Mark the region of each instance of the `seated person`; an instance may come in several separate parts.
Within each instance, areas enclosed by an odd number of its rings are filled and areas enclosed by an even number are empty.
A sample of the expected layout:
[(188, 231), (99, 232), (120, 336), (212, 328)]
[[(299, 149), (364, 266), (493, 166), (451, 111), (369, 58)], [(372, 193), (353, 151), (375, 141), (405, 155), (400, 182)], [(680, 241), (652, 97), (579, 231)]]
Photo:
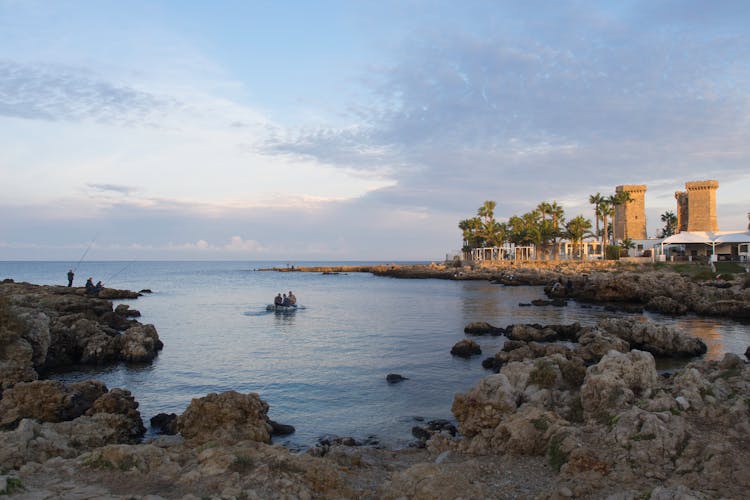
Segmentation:
[(280, 293), (274, 298), (274, 305), (276, 306), (280, 306), (283, 304), (283, 300)]
[(289, 298), (288, 298), (285, 293), (283, 296), (282, 303), (283, 306), (289, 306)]
[(291, 292), (293, 291), (289, 291), (288, 297), (289, 305), (294, 306), (296, 305), (296, 296)]
[(87, 294), (91, 294), (95, 293), (95, 285), (94, 285), (91, 277), (89, 277), (85, 284), (85, 289)]

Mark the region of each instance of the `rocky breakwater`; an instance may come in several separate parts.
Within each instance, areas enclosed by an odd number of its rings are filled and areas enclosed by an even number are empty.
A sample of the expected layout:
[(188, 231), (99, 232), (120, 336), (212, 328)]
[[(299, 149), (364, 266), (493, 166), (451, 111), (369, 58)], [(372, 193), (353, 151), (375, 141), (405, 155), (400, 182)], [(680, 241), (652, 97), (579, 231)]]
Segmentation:
[(585, 302), (616, 304), (634, 304), (651, 311), (672, 315), (682, 315), (690, 312), (702, 315), (728, 317), (738, 319), (750, 319), (750, 289), (747, 278), (737, 277), (730, 281), (718, 280), (699, 281), (689, 276), (671, 272), (646, 272), (594, 273), (590, 275), (573, 277), (573, 288), (557, 287), (553, 284), (545, 286), (545, 291), (549, 297), (566, 297)]
[(147, 362), (152, 360), (163, 346), (153, 325), (144, 325), (133, 319), (141, 314), (123, 303), (114, 308), (110, 298), (136, 298), (138, 293), (122, 290), (104, 289), (96, 297), (87, 295), (83, 289), (54, 286), (42, 286), (6, 280), (0, 284), (0, 391), (18, 383), (36, 380), (47, 370), (74, 364), (103, 364), (117, 362)]

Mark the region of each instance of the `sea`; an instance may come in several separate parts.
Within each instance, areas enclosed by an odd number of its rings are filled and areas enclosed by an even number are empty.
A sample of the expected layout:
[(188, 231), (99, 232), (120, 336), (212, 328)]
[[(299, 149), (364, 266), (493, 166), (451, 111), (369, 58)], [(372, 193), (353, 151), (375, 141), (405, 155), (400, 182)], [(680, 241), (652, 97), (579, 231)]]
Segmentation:
[[(587, 326), (605, 317), (629, 315), (571, 302), (567, 307), (523, 307), (518, 304), (545, 297), (541, 287), (506, 287), (483, 281), (379, 278), (368, 273), (334, 274), (262, 271), (271, 267), (373, 264), (368, 262), (146, 261), (120, 262), (82, 262), (76, 270), (75, 285), (82, 286), (89, 276), (111, 288), (153, 291), (133, 300), (118, 301), (142, 312), (139, 322), (154, 324), (165, 347), (151, 364), (76, 368), (51, 374), (50, 378), (71, 382), (95, 377), (111, 388), (124, 387), (133, 393), (145, 423), (157, 413), (182, 413), (193, 398), (224, 391), (255, 392), (270, 405), (269, 418), (296, 427), (296, 433), (274, 439), (276, 443), (303, 450), (329, 437), (352, 437), (360, 441), (375, 440), (392, 450), (410, 446), (412, 427), (434, 419), (453, 419), (450, 408), (455, 395), (467, 391), (490, 372), (482, 368), (481, 361), (501, 349), (505, 337), (475, 337), (483, 353), (468, 360), (451, 356), (451, 346), (466, 337), (462, 329), (470, 322), (485, 321), (497, 326), (521, 323), (559, 324), (577, 321)], [(646, 312), (644, 316), (702, 338), (708, 346), (707, 358), (720, 359), (727, 351), (743, 355), (750, 342), (750, 326), (727, 319), (686, 316), (675, 318)], [(69, 262), (12, 262), (0, 262), (0, 277), (40, 284), (65, 284)], [(265, 311), (276, 294), (293, 291), (301, 308), (291, 314)], [(385, 380), (390, 372), (409, 379), (393, 385)], [(659, 362), (659, 370), (670, 370), (685, 362)]]

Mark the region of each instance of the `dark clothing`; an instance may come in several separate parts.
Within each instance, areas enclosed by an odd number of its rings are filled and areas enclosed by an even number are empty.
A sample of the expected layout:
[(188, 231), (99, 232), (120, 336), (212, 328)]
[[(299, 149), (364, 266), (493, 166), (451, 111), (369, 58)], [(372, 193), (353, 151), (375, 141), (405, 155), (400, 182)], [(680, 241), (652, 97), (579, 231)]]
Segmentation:
[(280, 296), (276, 296), (274, 300), (274, 305), (278, 306), (282, 305), (283, 301), (281, 297)]
[(85, 285), (86, 293), (88, 294), (92, 294), (96, 292), (95, 288), (96, 288), (91, 278), (90, 278), (86, 281)]
[(74, 276), (74, 274), (72, 270), (67, 273), (68, 283), (67, 287), (72, 287)]
[(284, 297), (282, 303), (283, 306), (290, 306), (288, 297)]

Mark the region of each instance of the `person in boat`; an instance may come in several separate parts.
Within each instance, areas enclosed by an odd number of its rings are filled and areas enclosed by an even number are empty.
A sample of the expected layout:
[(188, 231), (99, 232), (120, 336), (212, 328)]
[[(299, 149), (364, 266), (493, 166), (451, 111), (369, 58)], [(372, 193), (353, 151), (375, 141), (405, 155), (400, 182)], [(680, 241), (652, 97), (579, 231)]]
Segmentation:
[(294, 295), (292, 291), (289, 291), (288, 297), (289, 305), (292, 306), (296, 306), (296, 296)]
[(283, 294), (282, 305), (286, 307), (290, 306), (289, 299), (286, 294)]
[(91, 294), (95, 293), (95, 284), (94, 286), (92, 277), (89, 277), (86, 282), (85, 285), (85, 290), (87, 294)]
[(74, 271), (71, 269), (70, 269), (67, 274), (68, 283), (67, 287), (72, 287), (74, 276)]
[(283, 300), (281, 294), (282, 293), (278, 293), (274, 300), (274, 305), (277, 307), (283, 305)]

